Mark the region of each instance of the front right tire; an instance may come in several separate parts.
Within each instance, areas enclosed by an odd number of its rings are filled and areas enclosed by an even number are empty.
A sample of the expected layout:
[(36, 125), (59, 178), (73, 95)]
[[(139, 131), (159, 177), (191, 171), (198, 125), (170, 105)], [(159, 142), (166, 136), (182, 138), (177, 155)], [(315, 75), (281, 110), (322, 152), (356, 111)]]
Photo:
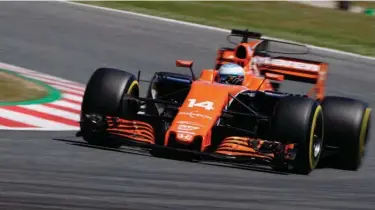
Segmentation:
[(365, 150), (369, 135), (371, 114), (372, 112), (371, 108), (366, 104), (360, 101), (354, 99), (332, 96), (323, 98), (322, 105), (325, 118), (325, 131), (324, 135), (326, 140), (326, 144), (330, 146), (337, 147), (338, 151), (337, 155), (332, 158), (333, 162), (333, 167), (338, 169), (355, 171), (359, 169), (362, 164), (365, 154)]

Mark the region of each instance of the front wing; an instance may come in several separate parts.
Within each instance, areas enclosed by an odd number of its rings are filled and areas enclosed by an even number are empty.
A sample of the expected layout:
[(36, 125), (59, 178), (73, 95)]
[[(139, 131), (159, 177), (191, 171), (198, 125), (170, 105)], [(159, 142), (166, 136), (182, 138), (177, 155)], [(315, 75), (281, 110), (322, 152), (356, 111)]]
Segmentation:
[[(98, 118), (96, 115), (86, 115), (81, 123), (89, 124), (93, 131), (101, 134), (105, 133), (108, 140), (115, 138), (116, 140), (120, 139), (123, 145), (139, 147), (151, 149), (165, 150), (167, 152), (171, 150), (176, 151), (180, 151), (184, 153), (190, 153), (202, 160), (229, 161), (230, 162), (254, 162), (276, 164), (286, 164), (290, 161), (293, 161), (296, 155), (297, 151), (293, 144), (286, 145), (276, 142), (247, 137), (235, 136), (226, 137), (217, 147), (204, 151), (197, 151), (166, 146), (156, 143), (155, 129), (152, 125), (144, 121), (136, 120), (129, 120), (110, 116)], [(97, 121), (102, 118), (101, 122)], [(79, 132), (76, 136), (80, 136)]]

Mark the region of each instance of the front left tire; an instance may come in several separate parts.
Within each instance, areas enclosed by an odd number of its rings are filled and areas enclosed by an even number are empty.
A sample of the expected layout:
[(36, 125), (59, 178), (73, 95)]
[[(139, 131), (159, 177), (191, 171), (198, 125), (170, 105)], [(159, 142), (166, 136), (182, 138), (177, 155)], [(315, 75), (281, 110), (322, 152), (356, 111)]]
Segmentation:
[(305, 98), (292, 96), (288, 96), (281, 99), (276, 105), (272, 119), (271, 126), (272, 124), (272, 132), (273, 140), (280, 142), (283, 144), (295, 144), (297, 151), (296, 157), (291, 163), (294, 173), (307, 175), (308, 174), (317, 167), (322, 152), (323, 142), (323, 115), (322, 108), (318, 102), (310, 98)]
[(133, 113), (126, 113), (132, 110), (127, 110), (127, 109), (123, 99), (128, 95), (139, 96), (139, 85), (134, 75), (128, 72), (111, 68), (98, 68), (92, 75), (86, 87), (81, 108), (81, 123), (80, 127), (82, 136), (84, 140), (93, 145), (115, 148), (121, 147), (121, 142), (107, 138), (105, 132), (94, 132), (93, 126), (91, 120), (86, 120), (86, 115), (93, 115), (97, 116), (97, 121), (99, 122), (104, 121), (103, 117), (108, 116), (122, 116)]

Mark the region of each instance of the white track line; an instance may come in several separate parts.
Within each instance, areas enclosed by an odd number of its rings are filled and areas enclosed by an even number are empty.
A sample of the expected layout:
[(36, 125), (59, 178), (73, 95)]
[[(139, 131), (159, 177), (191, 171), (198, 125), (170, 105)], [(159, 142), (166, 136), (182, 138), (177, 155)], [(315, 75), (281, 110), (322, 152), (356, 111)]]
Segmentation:
[(59, 90), (63, 91), (67, 91), (69, 92), (78, 94), (82, 96), (84, 95), (84, 92), (82, 91), (76, 90), (66, 87), (64, 87), (60, 85), (54, 85), (48, 84), (53, 87), (54, 87)]
[(25, 76), (28, 75), (32, 76), (43, 77), (46, 79), (50, 79), (61, 82), (67, 84), (80, 86), (84, 86), (82, 84), (69, 80), (57, 77), (39, 72), (34, 71), (20, 67), (5, 63), (0, 62), (0, 68), (20, 73)]
[(78, 85), (69, 84), (58, 81), (52, 81), (48, 79), (36, 76), (22, 74), (21, 72), (21, 76), (22, 76), (33, 79), (40, 81), (41, 81), (50, 85), (54, 85), (63, 86), (70, 89), (74, 89), (75, 90), (84, 92), (85, 88), (84, 89), (83, 85), (78, 86)]
[[(98, 9), (113, 12), (119, 13), (136, 16), (152, 19), (161, 21), (166, 22), (183, 25), (199, 28), (211, 30), (228, 33), (231, 31), (226, 29), (215, 27), (199, 24), (188, 22), (182, 21), (166, 18), (155, 16), (134, 12), (109, 8), (98, 6), (80, 3), (67, 1), (65, 0), (56, 0), (59, 2), (85, 7)], [(338, 54), (346, 55), (350, 56), (364, 59), (375, 60), (375, 57), (365, 56), (353, 53), (327, 48), (311, 45), (305, 44), (306, 46), (320, 50)], [(286, 41), (290, 42), (299, 43), (293, 41), (264, 36), (263, 38), (271, 39), (281, 41)]]
[(0, 125), (0, 130), (7, 130), (11, 129), (11, 127), (3, 126)]
[[(52, 131), (56, 132), (63, 131), (77, 131), (80, 129), (77, 127), (64, 127), (58, 128), (54, 127), (50, 127), (32, 128), (25, 128), (19, 127), (21, 128), (15, 127), (5, 127), (5, 129), (1, 131), (7, 130), (24, 131)], [(4, 129), (0, 127), (0, 131), (2, 129)]]
[(53, 82), (58, 82), (67, 84), (72, 85), (79, 86), (77, 87), (82, 87), (82, 85), (72, 81), (61, 78), (46, 74), (39, 72), (27, 73), (20, 71), (16, 71), (22, 74), (27, 77), (30, 76), (38, 77), (38, 78), (50, 80)]
[(70, 128), (66, 127), (57, 128), (55, 127), (50, 127), (32, 128), (25, 128), (19, 127), (21, 128), (10, 127), (6, 127), (4, 128), (0, 127), (0, 130), (3, 129), (2, 131), (6, 130), (23, 131), (52, 131), (56, 132), (63, 131), (77, 131), (80, 129), (77, 127)]
[(65, 124), (40, 118), (35, 116), (25, 114), (13, 111), (3, 109), (2, 110), (0, 106), (0, 116), (8, 119), (11, 120), (20, 122), (35, 126), (41, 127), (45, 127), (47, 124), (50, 129), (59, 130), (75, 130), (78, 128), (74, 126), (65, 125)]
[[(0, 106), (0, 117), (16, 122), (24, 123), (33, 126), (28, 128), (18, 127), (12, 127), (1, 125), (0, 130), (18, 130), (41, 131), (75, 131), (79, 130), (79, 127), (74, 125), (74, 122), (78, 123), (80, 119), (80, 114), (77, 114), (74, 110), (80, 111), (81, 107), (82, 97), (84, 93), (85, 87), (84, 85), (68, 80), (57, 77), (51, 75), (45, 74), (0, 62), (0, 68), (17, 73), (22, 76), (38, 80), (62, 91), (62, 99), (46, 104), (52, 104), (61, 106), (61, 109), (40, 104), (18, 105), (18, 107), (22, 107), (23, 109), (37, 111), (46, 114), (55, 116), (56, 119), (46, 119), (42, 116), (32, 114), (9, 110)], [(64, 107), (73, 109), (72, 112), (66, 110)]]
[(45, 106), (41, 104), (38, 104), (34, 105), (19, 105), (19, 107), (23, 107), (23, 108), (32, 110), (40, 112), (47, 114), (53, 115), (58, 117), (67, 119), (78, 122), (79, 120), (80, 122), (80, 116), (71, 112), (66, 111), (58, 109)]
[(83, 98), (72, 94), (63, 93), (63, 100), (64, 98), (68, 99), (81, 103), (83, 99), (81, 99)]
[(52, 102), (49, 104), (53, 104), (69, 108), (79, 111), (81, 110), (81, 106), (73, 103), (71, 103), (67, 101), (62, 100), (59, 100), (57, 101)]

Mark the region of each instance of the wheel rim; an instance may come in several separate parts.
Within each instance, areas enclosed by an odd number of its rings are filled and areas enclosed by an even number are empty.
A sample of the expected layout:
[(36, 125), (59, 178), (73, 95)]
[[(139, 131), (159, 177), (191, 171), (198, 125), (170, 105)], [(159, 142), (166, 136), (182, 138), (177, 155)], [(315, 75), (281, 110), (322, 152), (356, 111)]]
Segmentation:
[(320, 155), (322, 146), (322, 142), (320, 138), (316, 135), (314, 135), (313, 148), (313, 156), (315, 160), (319, 155)]

